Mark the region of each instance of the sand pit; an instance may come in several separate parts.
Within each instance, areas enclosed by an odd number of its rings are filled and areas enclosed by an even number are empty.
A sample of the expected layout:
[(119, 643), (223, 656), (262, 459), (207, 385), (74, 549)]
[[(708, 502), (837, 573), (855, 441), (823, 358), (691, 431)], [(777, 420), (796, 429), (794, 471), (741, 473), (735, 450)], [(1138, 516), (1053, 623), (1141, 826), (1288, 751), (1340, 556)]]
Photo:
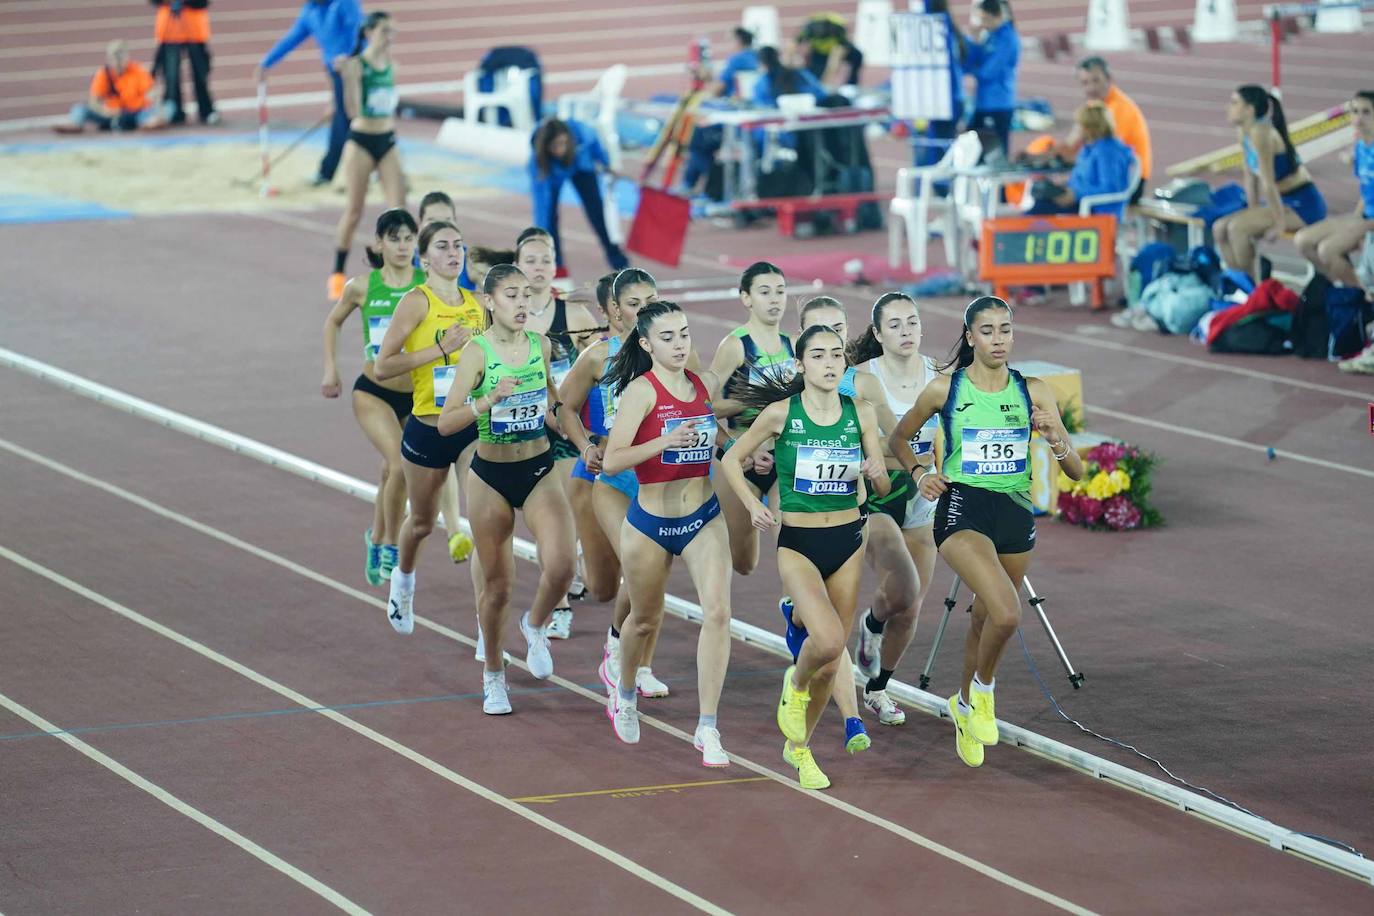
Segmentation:
[[(0, 211), (6, 198), (92, 205), (111, 211), (139, 214), (297, 210), (337, 207), (343, 204), (343, 185), (312, 187), (311, 182), (323, 150), (320, 142), (307, 142), (273, 167), (271, 178), (277, 195), (265, 197), (259, 193), (260, 158), (255, 135), (171, 138), (163, 136), (104, 136), (70, 140), (0, 146)], [(439, 189), (468, 198), (491, 195), (519, 178), (509, 166), (487, 164), (423, 143), (402, 141), (402, 159), (409, 185), (412, 205), (426, 191)], [(284, 149), (298, 134), (273, 135), (272, 155)], [(366, 198), (371, 205), (383, 203), (382, 191), (374, 178)]]

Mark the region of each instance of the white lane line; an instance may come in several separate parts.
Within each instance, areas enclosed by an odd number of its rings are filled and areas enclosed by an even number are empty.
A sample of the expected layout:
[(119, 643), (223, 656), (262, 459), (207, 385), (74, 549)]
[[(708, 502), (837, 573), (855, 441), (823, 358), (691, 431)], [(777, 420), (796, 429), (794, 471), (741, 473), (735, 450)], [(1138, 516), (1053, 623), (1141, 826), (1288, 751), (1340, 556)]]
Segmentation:
[[(1127, 422), (1150, 427), (1186, 436), (1266, 454), (1269, 447), (1226, 436), (1162, 421), (1152, 419), (1099, 406), (1085, 404), (1084, 409)], [(1361, 476), (1374, 478), (1374, 470), (1367, 469), (1280, 449), (1274, 449), (1276, 457)]]
[[(136, 787), (147, 793), (173, 810), (240, 848), (257, 859), (316, 894), (348, 914), (368, 914), (367, 910), (315, 878), (212, 817), (199, 810), (90, 745), (0, 692), (0, 705), (39, 729), (49, 732), (56, 738)], [(0, 546), (0, 553), (9, 552)]]
[[(94, 487), (160, 516), (384, 611), (388, 605), (380, 598), (353, 588), (330, 577), (126, 490), (0, 437), (0, 448), (82, 483)], [(890, 832), (914, 844), (980, 873), (987, 877), (1069, 912), (1086, 913), (1090, 911), (876, 814), (829, 796), (804, 790), (794, 781), (763, 765), (736, 754), (730, 754), (732, 761), (795, 791)], [(457, 631), (416, 614), (417, 624), (463, 645), (473, 646), (476, 642)], [(549, 681), (603, 706), (607, 703), (605, 696), (555, 675)], [(690, 745), (693, 741), (692, 735), (654, 717), (641, 713), (641, 721)], [(525, 669), (524, 662), (514, 658), (512, 664)], [(298, 700), (303, 705), (320, 706), (312, 701)], [(0, 546), (0, 555), (9, 553)]]
[(726, 916), (727, 911), (617, 852), (526, 807), (517, 803), (379, 732), (312, 699), (307, 696), (77, 582), (0, 544), (0, 557), (52, 582), (229, 670), (236, 674), (348, 729), (428, 770), (441, 778), (546, 830), (584, 849), (702, 912)]

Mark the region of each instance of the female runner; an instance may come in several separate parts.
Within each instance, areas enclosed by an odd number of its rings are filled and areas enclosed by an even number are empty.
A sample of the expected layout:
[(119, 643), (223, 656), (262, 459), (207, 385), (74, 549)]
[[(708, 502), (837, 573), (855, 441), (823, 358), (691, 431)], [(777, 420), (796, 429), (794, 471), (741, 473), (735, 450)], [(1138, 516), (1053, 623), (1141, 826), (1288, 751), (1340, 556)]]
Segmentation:
[(383, 380), (409, 373), (414, 391), (412, 412), (404, 427), (401, 444), (402, 464), (411, 511), (400, 528), (398, 565), (391, 578), (388, 618), (396, 632), (407, 634), (413, 631), (413, 602), (419, 545), (432, 532), (438, 512), (439, 496), (452, 465), (476, 436), (475, 426), (448, 438), (437, 433), (437, 419), (449, 395), (460, 350), (474, 334), (486, 326), (484, 309), (472, 294), (455, 285), (464, 261), (463, 239), (456, 225), (440, 220), (421, 228), (418, 251), (430, 267), (426, 282), (408, 293), (397, 306), (373, 367), (378, 378)]
[(357, 423), (384, 460), (374, 508), (374, 520), (366, 535), (366, 581), (375, 586), (390, 578), (398, 558), (397, 540), (404, 517), (406, 495), (400, 455), (401, 430), (411, 411), (412, 390), (409, 378), (397, 378), (384, 384), (375, 377), (374, 361), (401, 297), (425, 280), (425, 273), (412, 265), (418, 227), (406, 209), (394, 208), (383, 212), (377, 221), (375, 245), (383, 261), (381, 267), (349, 281), (324, 323), (324, 373), (321, 390), (325, 398), (338, 398), (341, 389), (336, 357), (338, 331), (354, 309), (360, 310), (363, 327), (364, 365), (353, 385), (352, 404)]
[[(905, 712), (887, 695), (886, 686), (913, 637), (921, 605), (933, 575), (936, 553), (931, 526), (936, 504), (919, 495), (912, 479), (894, 458), (888, 459), (893, 492), (884, 500), (871, 500), (869, 560), (879, 576), (873, 605), (861, 619), (857, 656), (858, 665), (868, 679), (863, 696), (864, 703), (885, 726), (905, 723)], [(933, 361), (919, 353), (923, 330), (915, 301), (905, 294), (893, 292), (880, 296), (873, 305), (871, 325), (850, 348), (851, 361), (868, 369), (858, 375), (865, 383), (875, 385), (881, 426), (890, 434), (897, 418), (906, 415), (920, 392), (937, 375)], [(910, 442), (923, 466), (931, 466), (938, 419), (930, 418)]]
[(783, 758), (796, 768), (803, 788), (824, 789), (830, 782), (815, 762), (808, 744), (825, 702), (811, 703), (811, 691), (828, 698), (843, 659), (856, 608), (864, 548), (861, 475), (880, 496), (889, 492), (889, 480), (882, 460), (876, 415), (871, 405), (838, 392), (846, 367), (844, 339), (831, 328), (815, 327), (803, 332), (798, 341), (800, 371), (788, 382), (766, 377), (761, 385), (743, 385), (736, 395), (745, 405), (762, 409), (721, 463), (726, 480), (749, 509), (756, 529), (773, 528), (774, 516), (753, 491), (744, 473), (743, 459), (773, 440), (783, 523), (778, 539), (778, 567), (784, 588), (792, 596), (793, 614), (809, 632), (795, 664), (787, 669), (776, 717), (786, 740)]
[(609, 475), (631, 469), (641, 484), (622, 526), (620, 548), (632, 613), (622, 628), (619, 670), (610, 670), (604, 657), (600, 674), (610, 694), (607, 711), (619, 740), (633, 744), (640, 740), (635, 681), (644, 648), (656, 638), (662, 623), (665, 588), (675, 555), (687, 562), (703, 615), (697, 650), (699, 717), (693, 740), (705, 766), (728, 766), (717, 726), (718, 705), (730, 654), (730, 568), (728, 534), (710, 477), (717, 425), (709, 399), (710, 373), (705, 380), (685, 368), (692, 349), (686, 314), (676, 304), (660, 300), (639, 308), (635, 326), (604, 378), (621, 400), (606, 448), (602, 467)]
[[(747, 408), (733, 397), (734, 389), (746, 383), (759, 383), (766, 372), (787, 375), (796, 369), (792, 340), (779, 329), (786, 310), (786, 281), (781, 269), (762, 260), (749, 266), (742, 274), (739, 286), (740, 300), (749, 316), (745, 324), (733, 330), (720, 344), (713, 359), (710, 372), (724, 384), (714, 397), (716, 417), (729, 421), (730, 436), (735, 436), (752, 421), (758, 411)], [(721, 492), (722, 508), (728, 525), (734, 570), (741, 575), (750, 575), (758, 564), (759, 537), (746, 504), (738, 500), (729, 487)], [(756, 499), (766, 499), (778, 481), (771, 450), (767, 446), (751, 457), (745, 474)], [(728, 437), (722, 448), (727, 452), (735, 442)]]
[[(971, 302), (965, 311), (964, 327), (949, 364), (952, 376), (937, 376), (924, 389), (888, 439), (892, 452), (915, 479), (922, 497), (937, 501), (933, 536), (941, 556), (976, 596), (966, 644), (961, 689), (947, 702), (956, 731), (956, 752), (969, 767), (982, 765), (985, 747), (999, 742), (994, 703), (995, 673), (1004, 648), (1020, 623), (1019, 587), (1029, 567), (1036, 534), (1029, 496), (1028, 448), (1032, 427), (1043, 437), (1064, 473), (1073, 480), (1081, 479), (1084, 467), (1062, 424), (1053, 392), (1040, 378), (1025, 378), (1007, 365), (1013, 342), (1012, 311), (1003, 300), (985, 295)], [(920, 470), (911, 440), (932, 416), (939, 415), (943, 437), (941, 470)]]
[[(603, 380), (614, 357), (634, 329), (639, 308), (657, 299), (656, 281), (646, 270), (628, 267), (616, 274), (611, 286), (610, 319), (620, 332), (603, 342), (597, 342), (581, 353), (560, 389), (560, 399), (566, 407), (564, 432), (577, 448), (585, 469), (596, 475), (592, 493), (593, 507), (601, 528), (615, 553), (619, 556), (620, 534), (632, 500), (639, 489), (636, 477), (631, 469), (609, 476), (602, 467), (604, 443), (612, 428), (618, 405), (618, 397)], [(614, 608), (613, 623), (608, 629), (605, 653), (608, 670), (620, 669), (620, 628), (630, 612), (629, 589), (619, 589)], [(656, 640), (651, 638), (641, 654), (641, 665), (634, 680), (642, 697), (667, 697), (669, 690), (652, 672), (651, 661)], [(586, 426), (580, 414), (587, 405)]]
[[(529, 280), (533, 296), (525, 329), (547, 336), (552, 346), (551, 367), (553, 383), (557, 390), (569, 373), (580, 349), (574, 337), (590, 338), (593, 333), (603, 329), (583, 305), (567, 303), (551, 286), (556, 269), (555, 254), (551, 237), (541, 231), (524, 237), (516, 246), (516, 264)], [(566, 489), (578, 457), (576, 448), (569, 439), (551, 429), (548, 433), (557, 477)], [(572, 611), (568, 596), (564, 595), (555, 609), (549, 628), (549, 638), (566, 639), (571, 635)]]
[(517, 267), (506, 265), (491, 268), (484, 280), (483, 299), (493, 323), (459, 357), (449, 398), (438, 420), (439, 435), (453, 438), (476, 425), (479, 446), (469, 473), (470, 511), (478, 558), (484, 577), (478, 603), (486, 656), (483, 684), (483, 711), (494, 716), (512, 712), (504, 674), (502, 640), (515, 574), (512, 546), (516, 510), (520, 511), (536, 542), (540, 559), (540, 579), (534, 602), (518, 623), (527, 645), (526, 663), (534, 678), (548, 678), (554, 670), (545, 628), (555, 604), (566, 592), (573, 573), (574, 527), (562, 486), (553, 477), (553, 461), (545, 427), (550, 407), (556, 423), (558, 406), (549, 371), (550, 345), (541, 335), (524, 329), (531, 299), (529, 283)]
[(346, 183), (347, 203), (337, 225), (334, 270), (328, 281), (329, 301), (337, 301), (344, 291), (346, 262), (357, 225), (361, 218), (370, 176), (375, 171), (378, 175), (388, 207), (405, 207), (405, 181), (396, 142), (395, 115), (399, 99), (395, 86), (393, 61), (391, 55), (394, 30), (390, 15), (383, 11), (373, 11), (364, 21), (359, 37), (367, 44), (359, 55), (337, 58), (335, 67), (344, 88), (344, 104), (351, 121), (342, 162)]

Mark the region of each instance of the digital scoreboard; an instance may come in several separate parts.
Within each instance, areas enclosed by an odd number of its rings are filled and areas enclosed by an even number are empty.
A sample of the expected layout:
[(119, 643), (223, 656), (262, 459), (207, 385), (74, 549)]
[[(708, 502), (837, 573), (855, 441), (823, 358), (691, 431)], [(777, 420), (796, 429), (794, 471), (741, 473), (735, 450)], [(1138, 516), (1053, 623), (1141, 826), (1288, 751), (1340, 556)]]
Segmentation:
[(999, 218), (983, 221), (979, 258), (979, 277), (995, 285), (995, 295), (1006, 299), (1008, 287), (1034, 285), (1066, 285), (1076, 283), (1090, 283), (1093, 290), (1092, 304), (1095, 309), (1102, 306), (1100, 281), (1116, 273), (1115, 250), (1117, 219), (1109, 215), (1094, 216), (1054, 216)]

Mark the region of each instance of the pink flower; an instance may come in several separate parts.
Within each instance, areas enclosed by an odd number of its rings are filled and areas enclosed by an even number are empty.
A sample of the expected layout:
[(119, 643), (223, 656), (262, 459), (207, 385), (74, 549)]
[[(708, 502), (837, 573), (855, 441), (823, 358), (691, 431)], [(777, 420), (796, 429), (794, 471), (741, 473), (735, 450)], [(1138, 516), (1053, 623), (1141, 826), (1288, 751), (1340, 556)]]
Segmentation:
[(1066, 493), (1059, 495), (1058, 504), (1062, 517), (1071, 524), (1078, 525), (1082, 523), (1082, 514), (1080, 510), (1080, 503), (1087, 498)]
[(1113, 530), (1127, 530), (1139, 527), (1142, 518), (1140, 510), (1124, 495), (1117, 495), (1105, 501), (1103, 515), (1105, 523)]
[(1102, 470), (1109, 474), (1116, 469), (1118, 462), (1122, 461), (1130, 454), (1130, 450), (1125, 446), (1111, 442), (1106, 442), (1094, 447), (1085, 456), (1088, 462), (1097, 462)]
[(1105, 502), (1084, 495), (1080, 505), (1080, 510), (1082, 517), (1082, 524), (1086, 526), (1095, 526), (1101, 522), (1104, 512)]

